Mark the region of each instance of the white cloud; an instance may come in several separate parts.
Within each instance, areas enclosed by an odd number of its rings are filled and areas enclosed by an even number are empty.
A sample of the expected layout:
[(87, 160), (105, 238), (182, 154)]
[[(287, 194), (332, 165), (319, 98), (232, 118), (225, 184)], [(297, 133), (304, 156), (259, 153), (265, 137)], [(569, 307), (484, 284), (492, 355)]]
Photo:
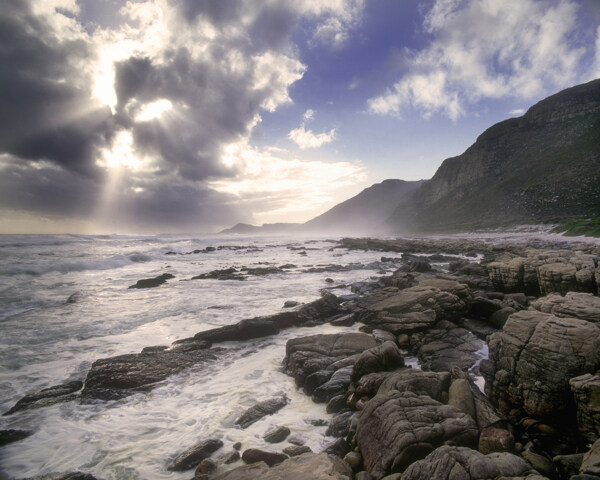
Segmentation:
[(307, 109), (303, 116), (303, 118), (306, 122), (307, 121), (311, 120), (316, 112), (312, 109)]
[(518, 116), (520, 116), (524, 114), (525, 113), (525, 109), (521, 108), (517, 108), (519, 109), (515, 109), (508, 112), (509, 115)]
[(340, 201), (346, 197), (340, 198), (337, 192), (349, 186), (364, 182), (366, 177), (363, 165), (346, 162), (329, 162), (318, 159), (308, 161), (290, 157), (289, 152), (273, 148), (259, 149), (248, 145), (247, 140), (224, 147), (223, 157), (236, 166), (238, 174), (235, 178), (211, 181), (209, 186), (220, 193), (236, 196), (240, 204), (250, 208), (255, 214), (255, 221), (259, 223), (282, 221), (300, 221), (307, 220), (317, 215), (323, 207), (335, 200)]
[(299, 0), (294, 3), (299, 11), (304, 15), (312, 15), (317, 21), (313, 33), (312, 43), (315, 44), (319, 43), (334, 48), (340, 48), (346, 43), (352, 30), (360, 24), (364, 8), (365, 0)]
[(335, 139), (335, 129), (332, 129), (328, 132), (324, 132), (316, 134), (310, 130), (306, 130), (305, 126), (303, 125), (289, 132), (288, 137), (297, 144), (300, 149), (317, 148), (325, 144), (330, 143)]
[(382, 95), (368, 100), (369, 109), (371, 113), (400, 115), (407, 109), (412, 108), (427, 116), (438, 112), (455, 120), (466, 113), (468, 107), (485, 98), (513, 98), (530, 99), (575, 83), (578, 78), (581, 59), (585, 52), (585, 47), (574, 43), (572, 36), (576, 29), (577, 5), (569, 0), (437, 0), (424, 19), (424, 29), (434, 37), (430, 45), (421, 51), (405, 52), (407, 73)]

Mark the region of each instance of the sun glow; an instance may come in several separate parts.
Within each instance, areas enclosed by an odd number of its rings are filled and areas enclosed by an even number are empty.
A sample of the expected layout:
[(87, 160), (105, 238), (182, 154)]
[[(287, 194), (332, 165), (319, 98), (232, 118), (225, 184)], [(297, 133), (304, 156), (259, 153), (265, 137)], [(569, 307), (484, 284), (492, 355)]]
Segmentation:
[(143, 168), (145, 162), (135, 154), (132, 135), (130, 131), (121, 130), (116, 134), (110, 149), (102, 149), (102, 158), (98, 160), (98, 164), (108, 169), (115, 169), (123, 167), (127, 167), (133, 171), (137, 171)]
[(162, 99), (146, 104), (141, 108), (140, 112), (136, 115), (135, 120), (137, 122), (141, 122), (148, 121), (159, 118), (163, 115), (164, 112), (171, 110), (173, 106), (172, 102), (166, 99)]

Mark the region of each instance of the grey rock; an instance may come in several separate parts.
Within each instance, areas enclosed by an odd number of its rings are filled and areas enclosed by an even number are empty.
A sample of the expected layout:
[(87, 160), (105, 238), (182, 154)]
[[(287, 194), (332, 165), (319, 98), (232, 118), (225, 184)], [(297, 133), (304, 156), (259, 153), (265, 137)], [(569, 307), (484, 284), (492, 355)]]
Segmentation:
[(579, 453), (578, 454), (562, 455), (558, 455), (553, 458), (553, 463), (555, 467), (558, 474), (559, 478), (563, 478), (570, 479), (574, 475), (578, 475), (585, 453)]
[(60, 473), (52, 473), (44, 475), (26, 478), (21, 480), (98, 480), (94, 476), (90, 474), (77, 471), (78, 472)]
[(544, 313), (550, 313), (558, 317), (573, 317), (595, 323), (600, 323), (600, 297), (595, 296), (590, 293), (569, 292), (565, 295), (551, 294), (536, 300), (532, 303), (532, 307)]
[(9, 415), (19, 411), (27, 410), (45, 407), (73, 400), (78, 397), (74, 393), (82, 389), (83, 384), (80, 380), (66, 383), (43, 389), (38, 392), (24, 396), (9, 410), (2, 415)]
[(600, 371), (594, 375), (586, 374), (570, 379), (569, 384), (575, 400), (577, 414), (576, 415), (579, 432), (585, 437), (588, 442), (592, 443), (600, 438)]
[(394, 342), (390, 341), (386, 341), (380, 345), (371, 348), (363, 352), (359, 357), (353, 367), (351, 380), (355, 382), (361, 378), (365, 374), (383, 371), (395, 370), (404, 366), (404, 359), (401, 352)]
[(458, 479), (463, 480), (511, 479), (516, 480), (547, 480), (547, 478), (540, 475), (532, 469), (530, 465), (521, 458), (510, 453), (494, 453), (487, 455), (465, 447), (443, 446), (434, 451), (425, 458), (414, 463), (406, 469), (402, 475), (402, 480), (421, 480), (425, 479), (448, 480)]
[(167, 282), (166, 281), (175, 277), (174, 275), (167, 273), (163, 274), (153, 278), (145, 279), (138, 280), (134, 285), (129, 286), (129, 289), (137, 289), (152, 288), (157, 287), (162, 284)]
[(515, 439), (511, 432), (502, 428), (489, 427), (481, 430), (479, 439), (478, 450), (485, 455), (496, 452), (510, 452), (514, 451), (515, 445)]
[(348, 420), (352, 417), (353, 413), (352, 411), (343, 411), (334, 416), (327, 429), (326, 434), (328, 436), (339, 437), (343, 437), (347, 435), (348, 431)]
[(239, 418), (235, 420), (234, 424), (239, 426), (244, 429), (266, 416), (275, 413), (285, 406), (286, 406), (289, 400), (284, 394), (283, 396), (277, 396), (259, 403), (246, 410)]
[(35, 432), (15, 429), (10, 429), (8, 430), (0, 430), (0, 447), (5, 445), (19, 441), (31, 436)]
[(325, 446), (321, 453), (326, 453), (330, 455), (342, 458), (351, 450), (347, 442), (344, 438), (339, 438)]
[(581, 474), (593, 475), (600, 476), (600, 440), (597, 440), (592, 446), (592, 448), (584, 455), (581, 466), (579, 472)]
[(395, 335), (389, 331), (378, 329), (374, 329), (372, 332), (373, 337), (377, 343), (381, 344), (387, 341), (391, 341), (391, 342), (395, 343), (396, 339)]
[(344, 456), (344, 461), (350, 465), (350, 466), (353, 470), (357, 470), (361, 466), (362, 462), (362, 455), (357, 451), (352, 451), (350, 452)]
[(291, 433), (289, 428), (285, 426), (280, 426), (267, 432), (263, 437), (264, 440), (269, 443), (279, 443), (285, 440)]
[(270, 468), (264, 463), (242, 466), (217, 476), (212, 480), (248, 480), (252, 479), (269, 480), (279, 480), (283, 479), (290, 480), (352, 480), (352, 472), (349, 466), (342, 460), (338, 458), (330, 456), (324, 453), (317, 454), (313, 453), (304, 453), (306, 454), (290, 458), (275, 466)]
[(447, 372), (432, 372), (419, 370), (408, 368), (403, 368), (392, 372), (382, 372), (365, 375), (359, 381), (356, 386), (356, 393), (360, 396), (374, 397), (378, 393), (388, 393), (393, 391), (406, 392), (412, 392), (419, 395), (426, 395), (439, 401), (442, 399), (442, 395), (447, 392), (450, 385), (451, 375)]
[(291, 445), (283, 449), (283, 453), (289, 456), (289, 457), (293, 457), (301, 455), (305, 453), (312, 453), (312, 449), (308, 446)]
[(196, 467), (205, 459), (209, 457), (216, 451), (223, 446), (223, 441), (216, 439), (209, 439), (203, 441), (179, 454), (167, 467), (167, 470), (172, 471), (185, 471)]
[(246, 463), (250, 464), (252, 463), (263, 462), (271, 467), (278, 464), (282, 462), (288, 458), (288, 456), (282, 453), (270, 452), (258, 449), (246, 449), (242, 454), (242, 460)]
[(440, 445), (450, 442), (456, 445), (476, 446), (479, 432), (475, 422), (470, 416), (451, 406), (442, 404), (425, 395), (417, 395), (411, 392), (392, 392), (376, 395), (366, 404), (364, 409), (360, 412), (356, 440), (362, 454), (364, 467), (374, 478), (379, 479), (387, 474), (401, 472), (411, 463), (427, 455)]

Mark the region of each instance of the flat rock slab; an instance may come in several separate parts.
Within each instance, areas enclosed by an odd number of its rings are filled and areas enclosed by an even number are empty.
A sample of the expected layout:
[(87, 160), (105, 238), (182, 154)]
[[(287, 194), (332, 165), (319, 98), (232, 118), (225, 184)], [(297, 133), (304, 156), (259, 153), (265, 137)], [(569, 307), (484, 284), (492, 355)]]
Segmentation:
[(175, 277), (173, 274), (166, 273), (153, 278), (145, 279), (138, 280), (136, 284), (129, 286), (129, 289), (137, 289), (152, 288), (157, 287), (166, 282), (166, 281)]
[(213, 453), (223, 446), (223, 442), (218, 439), (209, 439), (203, 441), (179, 454), (166, 468), (170, 471), (184, 471), (192, 469), (198, 466), (203, 460), (208, 458)]
[(445, 405), (425, 395), (417, 395), (411, 392), (391, 391), (387, 393), (377, 395), (367, 402), (359, 416), (356, 440), (362, 454), (364, 467), (375, 479), (379, 479), (390, 473), (401, 472), (413, 462), (426, 456), (439, 446), (446, 442), (464, 446), (476, 446), (479, 433), (476, 423), (470, 416), (449, 405)]
[(410, 465), (402, 475), (402, 480), (421, 480), (425, 479), (448, 480), (484, 480), (501, 478), (507, 480), (549, 480), (538, 473), (523, 459), (510, 453), (494, 453), (486, 455), (472, 449), (463, 447), (442, 446), (423, 459)]
[(196, 365), (211, 363), (222, 356), (226, 349), (212, 348), (188, 351), (168, 350), (135, 354), (129, 354), (97, 360), (93, 364), (87, 376), (82, 394), (82, 399), (87, 400), (97, 399), (104, 400), (114, 400), (124, 398), (135, 393), (149, 391), (170, 376)]
[(441, 401), (443, 393), (447, 392), (450, 386), (451, 376), (449, 372), (432, 372), (409, 368), (402, 368), (391, 372), (383, 372), (373, 373), (363, 376), (356, 385), (356, 391), (359, 396), (367, 396), (371, 398), (380, 393), (382, 394), (394, 391), (405, 392), (412, 392), (418, 395), (426, 395), (436, 400)]
[(573, 396), (575, 400), (577, 412), (577, 421), (579, 432), (583, 434), (590, 443), (594, 442), (600, 438), (600, 371), (593, 375), (587, 374), (577, 377), (571, 378), (569, 382)]
[(5, 445), (19, 441), (33, 435), (34, 432), (30, 431), (22, 430), (10, 429), (8, 430), (0, 430), (0, 447)]
[(270, 469), (265, 463), (260, 463), (239, 467), (223, 474), (214, 477), (213, 480), (248, 480), (252, 479), (269, 480), (308, 480), (351, 480), (352, 476), (352, 471), (348, 465), (341, 459), (322, 453), (318, 454), (312, 453), (307, 453), (288, 459)]
[(535, 309), (545, 313), (550, 313), (559, 317), (573, 317), (589, 321), (595, 323), (600, 323), (600, 298), (589, 293), (568, 292), (564, 297), (557, 294), (551, 294), (536, 300), (531, 304)]
[(26, 395), (21, 399), (8, 411), (2, 415), (9, 415), (19, 411), (27, 410), (45, 407), (73, 400), (76, 398), (75, 392), (81, 390), (83, 386), (83, 382), (79, 381), (74, 381), (43, 389), (33, 394)]
[(266, 416), (275, 413), (288, 404), (289, 400), (285, 395), (281, 396), (278, 396), (261, 402), (251, 407), (242, 414), (234, 423), (244, 429)]

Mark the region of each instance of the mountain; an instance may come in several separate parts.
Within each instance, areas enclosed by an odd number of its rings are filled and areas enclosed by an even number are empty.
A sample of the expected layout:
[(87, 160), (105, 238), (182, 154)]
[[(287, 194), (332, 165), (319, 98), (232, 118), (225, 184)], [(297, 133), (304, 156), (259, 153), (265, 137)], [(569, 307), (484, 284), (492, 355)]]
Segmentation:
[(239, 234), (243, 235), (264, 234), (279, 234), (288, 232), (298, 227), (301, 224), (293, 223), (280, 223), (264, 224), (261, 226), (255, 226), (243, 223), (239, 223), (229, 229), (225, 229), (217, 233), (220, 234)]
[(431, 179), (423, 184), (413, 197), (399, 204), (387, 222), (397, 230), (426, 232), (445, 231), (466, 231), (477, 228), (499, 227), (517, 224), (548, 222), (561, 222), (578, 217), (597, 217), (600, 213), (600, 79), (567, 89), (543, 100), (530, 108), (522, 117), (505, 120), (488, 129), (461, 155), (445, 160)]
[(364, 234), (383, 233), (387, 228), (385, 222), (392, 214), (396, 206), (411, 197), (423, 183), (423, 181), (408, 181), (393, 179), (389, 179), (365, 189), (357, 195), (335, 206), (326, 212), (300, 226), (299, 230), (303, 232), (346, 233)]

